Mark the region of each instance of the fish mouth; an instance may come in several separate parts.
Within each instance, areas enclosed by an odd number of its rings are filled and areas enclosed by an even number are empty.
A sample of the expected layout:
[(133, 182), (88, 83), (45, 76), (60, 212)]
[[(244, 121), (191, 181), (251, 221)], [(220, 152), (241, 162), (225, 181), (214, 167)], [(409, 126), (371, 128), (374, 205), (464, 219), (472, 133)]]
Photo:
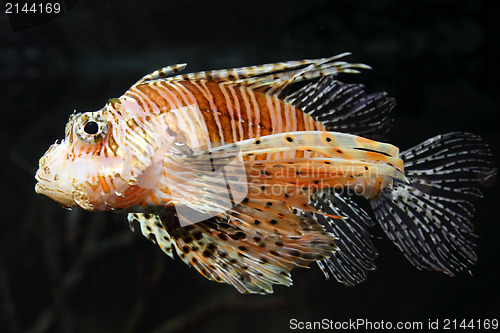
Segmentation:
[(46, 196), (57, 202), (63, 206), (67, 208), (76, 206), (76, 205), (72, 197), (60, 189), (56, 187), (50, 186), (51, 183), (45, 180), (40, 178), (35, 178), (39, 181), (35, 185), (35, 191), (37, 194), (41, 194)]
[(44, 194), (45, 191), (40, 182), (41, 181), (37, 179), (38, 181), (35, 185), (35, 192), (38, 194)]
[[(35, 178), (37, 182), (34, 189), (37, 194), (41, 194), (46, 196), (54, 200), (65, 207), (71, 207), (76, 205), (70, 193), (68, 193), (56, 174), (53, 173), (47, 165), (47, 155), (43, 155), (39, 162), (39, 167), (35, 174)], [(51, 147), (49, 151), (53, 148)]]
[(40, 166), (38, 170), (36, 171), (35, 178), (37, 182), (35, 185), (35, 192), (38, 194), (45, 194), (47, 189), (44, 185), (44, 183), (48, 183), (48, 180), (42, 177), (42, 164), (40, 160)]
[(45, 155), (40, 158), (39, 163), (39, 167), (35, 174), (35, 178), (37, 182), (35, 185), (35, 192), (38, 194), (45, 194), (48, 189), (47, 185), (50, 184), (51, 180), (46, 176), (50, 175), (50, 171), (46, 164), (46, 155)]

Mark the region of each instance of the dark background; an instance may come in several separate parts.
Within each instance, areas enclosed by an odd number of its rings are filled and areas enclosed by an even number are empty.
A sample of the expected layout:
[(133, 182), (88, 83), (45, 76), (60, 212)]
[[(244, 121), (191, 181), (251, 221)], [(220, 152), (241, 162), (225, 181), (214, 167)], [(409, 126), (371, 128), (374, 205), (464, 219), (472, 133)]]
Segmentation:
[(166, 331), (233, 332), (273, 332), (286, 331), (292, 318), (304, 321), (327, 319), (338, 321), (362, 318), (378, 321), (426, 321), (437, 318), (472, 319), (500, 317), (500, 271), (498, 260), (500, 253), (500, 194), (497, 186), (484, 189), (485, 198), (477, 202), (476, 224), (479, 261), (470, 274), (463, 273), (452, 279), (438, 272), (419, 271), (412, 267), (376, 226), (373, 230), (380, 255), (377, 261), (378, 269), (370, 273), (366, 283), (350, 288), (325, 279), (316, 266), (309, 270), (294, 270), (294, 287), (276, 287), (273, 296), (240, 295), (230, 286), (210, 282), (178, 260), (172, 261), (137, 232), (130, 232), (125, 215), (64, 210), (51, 200), (34, 193), (34, 176), (39, 158), (56, 139), (62, 139), (67, 118), (73, 110), (90, 111), (100, 109), (110, 97), (118, 97), (143, 75), (166, 65), (187, 62), (189, 71), (223, 68), (297, 59), (329, 56), (346, 51), (354, 52), (349, 61), (368, 63), (375, 69), (343, 79), (365, 83), (369, 91), (385, 90), (397, 99), (396, 123), (387, 140), (403, 149), (437, 134), (460, 130), (480, 134), (491, 146), (497, 161), (499, 156), (499, 12), (492, 1), (269, 1), (145, 1), (80, 1), (67, 12), (51, 21), (14, 33), (5, 14), (0, 13), (0, 97), (1, 181), (0, 194), (2, 209), (0, 240), (0, 332), (161, 332)]

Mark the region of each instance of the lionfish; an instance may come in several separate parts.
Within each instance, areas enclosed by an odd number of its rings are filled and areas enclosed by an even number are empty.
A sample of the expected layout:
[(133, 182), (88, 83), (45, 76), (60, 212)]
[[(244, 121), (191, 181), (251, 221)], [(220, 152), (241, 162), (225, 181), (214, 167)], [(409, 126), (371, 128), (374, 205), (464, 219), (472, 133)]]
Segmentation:
[(459, 132), (439, 135), (400, 153), (396, 146), (372, 140), (384, 135), (391, 125), (394, 100), (385, 93), (366, 93), (363, 85), (340, 82), (336, 77), (340, 73), (358, 73), (369, 66), (341, 61), (346, 53), (328, 58), (284, 62), (256, 66), (178, 75), (186, 63), (163, 68), (143, 77), (119, 98), (110, 99), (103, 108), (95, 112), (73, 113), (65, 127), (65, 139), (52, 145), (40, 160), (35, 191), (51, 198), (67, 208), (78, 206), (89, 211), (126, 211), (132, 229), (137, 220), (143, 234), (171, 257), (177, 256), (208, 279), (233, 285), (241, 293), (272, 294), (273, 285), (292, 285), (290, 270), (316, 262), (327, 278), (333, 277), (344, 285), (353, 285), (365, 280), (369, 271), (374, 269), (377, 252), (369, 232), (374, 218), (408, 260), (419, 269), (436, 269), (451, 276), (475, 263), (475, 237), (471, 220), (474, 213), (473, 200), (481, 196), (478, 188), (496, 173), (487, 145), (476, 135)]

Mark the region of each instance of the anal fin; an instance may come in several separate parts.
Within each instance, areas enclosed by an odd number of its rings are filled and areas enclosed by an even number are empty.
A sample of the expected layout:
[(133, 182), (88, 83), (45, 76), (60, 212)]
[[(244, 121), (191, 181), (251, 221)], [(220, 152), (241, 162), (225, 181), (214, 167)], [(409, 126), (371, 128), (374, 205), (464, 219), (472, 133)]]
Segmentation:
[[(344, 194), (338, 193), (333, 190), (325, 190), (317, 196), (313, 204), (320, 212), (317, 216), (319, 222), (327, 226), (326, 230), (331, 231), (337, 238), (336, 244), (337, 250), (331, 257), (317, 262), (323, 272), (327, 278), (332, 274), (335, 279), (345, 285), (350, 286), (360, 283), (366, 280), (368, 271), (374, 270), (376, 266), (374, 262), (378, 254), (376, 249), (371, 240), (371, 236), (367, 228), (374, 225), (368, 214), (358, 205), (352, 200)], [(332, 218), (331, 214), (344, 215), (344, 219)]]

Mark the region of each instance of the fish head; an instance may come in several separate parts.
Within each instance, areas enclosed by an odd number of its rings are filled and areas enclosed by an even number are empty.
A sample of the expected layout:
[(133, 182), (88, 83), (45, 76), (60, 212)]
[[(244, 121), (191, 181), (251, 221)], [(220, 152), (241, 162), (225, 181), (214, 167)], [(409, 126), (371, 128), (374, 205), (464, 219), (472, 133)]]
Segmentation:
[(130, 189), (133, 176), (130, 169), (130, 156), (122, 147), (122, 142), (117, 119), (110, 111), (110, 102), (103, 109), (93, 112), (73, 113), (70, 117), (65, 129), (65, 138), (60, 142), (56, 141), (39, 160), (39, 167), (35, 176), (37, 183), (34, 188), (36, 192), (47, 196), (56, 201), (65, 207), (79, 206), (88, 210), (101, 210), (114, 209), (109, 203)]

